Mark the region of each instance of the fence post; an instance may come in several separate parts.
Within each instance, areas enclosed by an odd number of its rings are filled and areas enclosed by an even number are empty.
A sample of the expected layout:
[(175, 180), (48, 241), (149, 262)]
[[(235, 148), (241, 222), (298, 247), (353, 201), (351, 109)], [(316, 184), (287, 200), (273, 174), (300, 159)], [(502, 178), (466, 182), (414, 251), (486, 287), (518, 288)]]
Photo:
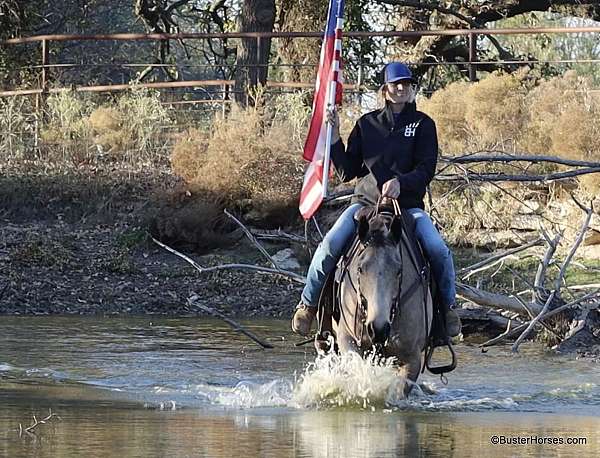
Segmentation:
[(473, 82), (477, 81), (477, 71), (476, 67), (475, 62), (477, 62), (477, 34), (473, 33), (469, 33), (468, 37), (469, 43), (469, 62), (468, 67), (469, 81)]
[(256, 44), (257, 48), (256, 55), (256, 60), (255, 65), (254, 72), (256, 76), (256, 81), (254, 82), (256, 86), (261, 83), (262, 75), (262, 67), (260, 66), (262, 54), (261, 51), (261, 37), (257, 35)]
[(45, 92), (47, 88), (48, 74), (47, 64), (48, 65), (49, 56), (48, 41), (45, 39), (41, 41), (42, 60), (41, 65), (42, 63), (41, 76), (41, 89)]
[(225, 84), (223, 85), (222, 106), (222, 113), (223, 119), (225, 119), (227, 110), (226, 106), (227, 104), (227, 100), (229, 100), (229, 85)]
[(48, 70), (47, 66), (49, 61), (49, 56), (48, 41), (45, 39), (41, 41), (41, 69), (40, 88), (42, 92), (36, 99), (36, 112), (40, 110), (44, 102), (45, 94), (47, 90), (48, 80)]
[(364, 42), (361, 38), (360, 42), (359, 61), (358, 75), (357, 78), (358, 99), (359, 105), (362, 104), (363, 87), (363, 81), (364, 77), (363, 72), (364, 72), (363, 61), (363, 44)]

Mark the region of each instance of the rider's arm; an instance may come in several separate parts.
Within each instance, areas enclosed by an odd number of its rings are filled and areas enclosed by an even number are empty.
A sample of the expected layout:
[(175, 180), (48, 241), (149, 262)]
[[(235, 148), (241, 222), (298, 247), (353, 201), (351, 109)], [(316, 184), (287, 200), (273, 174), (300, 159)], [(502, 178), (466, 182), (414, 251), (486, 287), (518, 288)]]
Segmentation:
[(401, 187), (401, 192), (407, 191), (414, 192), (418, 194), (424, 194), (428, 185), (434, 177), (436, 168), (438, 153), (438, 144), (436, 128), (434, 121), (427, 117), (422, 120), (417, 130), (416, 147), (415, 155), (416, 157), (414, 169), (407, 173), (396, 175)]
[(369, 172), (363, 162), (361, 133), (359, 123), (356, 123), (348, 139), (348, 146), (346, 149), (341, 138), (331, 146), (331, 157), (339, 176), (342, 181), (346, 182), (358, 177), (359, 178), (364, 176)]

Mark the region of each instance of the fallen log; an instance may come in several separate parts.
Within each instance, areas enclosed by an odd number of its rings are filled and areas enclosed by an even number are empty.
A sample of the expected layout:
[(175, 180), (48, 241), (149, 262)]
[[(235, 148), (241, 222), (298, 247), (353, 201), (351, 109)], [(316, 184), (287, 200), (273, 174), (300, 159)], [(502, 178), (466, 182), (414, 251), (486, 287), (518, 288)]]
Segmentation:
[[(527, 311), (519, 301), (512, 297), (501, 294), (489, 292), (480, 289), (463, 283), (457, 282), (456, 285), (457, 295), (467, 300), (477, 304), (497, 309), (506, 310), (521, 314), (527, 316)], [(531, 302), (526, 304), (533, 313), (537, 314), (542, 310), (542, 306), (537, 303)]]

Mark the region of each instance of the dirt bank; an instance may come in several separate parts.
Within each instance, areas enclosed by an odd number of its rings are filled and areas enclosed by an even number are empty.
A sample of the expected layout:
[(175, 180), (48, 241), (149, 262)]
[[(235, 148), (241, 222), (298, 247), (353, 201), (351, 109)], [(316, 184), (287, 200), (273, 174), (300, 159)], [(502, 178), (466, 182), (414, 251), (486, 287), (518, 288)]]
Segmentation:
[[(0, 314), (40, 315), (55, 314), (92, 314), (109, 315), (132, 314), (189, 315), (201, 314), (186, 305), (186, 299), (194, 292), (199, 295), (203, 303), (239, 317), (283, 317), (289, 315), (299, 296), (300, 286), (285, 279), (242, 271), (224, 271), (201, 275), (183, 260), (147, 241), (143, 229), (122, 224), (106, 225), (88, 225), (63, 223), (59, 221), (15, 224), (5, 220), (0, 222)], [(257, 255), (241, 242), (229, 249), (194, 257), (201, 265), (208, 266), (231, 262), (260, 262)]]

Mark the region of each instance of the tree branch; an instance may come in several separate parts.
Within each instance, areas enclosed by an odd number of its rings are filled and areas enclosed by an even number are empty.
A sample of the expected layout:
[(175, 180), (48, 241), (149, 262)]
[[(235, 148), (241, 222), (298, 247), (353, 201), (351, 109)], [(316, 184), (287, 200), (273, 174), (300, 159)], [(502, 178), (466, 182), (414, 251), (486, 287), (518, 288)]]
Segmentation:
[(217, 310), (202, 304), (197, 303), (199, 296), (195, 294), (189, 298), (187, 302), (190, 306), (198, 308), (208, 313), (221, 319), (231, 326), (235, 330), (240, 332), (248, 337), (262, 347), (268, 349), (275, 348), (269, 343), (264, 341), (258, 337), (253, 333), (245, 328), (240, 324), (232, 319), (226, 316)]
[(190, 264), (201, 274), (222, 270), (252, 270), (260, 273), (277, 274), (288, 278), (299, 283), (304, 284), (306, 278), (293, 272), (283, 270), (279, 270), (246, 264), (227, 264), (210, 267), (203, 267), (186, 255), (174, 249), (152, 237), (153, 242), (170, 252), (180, 257)]
[(600, 168), (600, 162), (583, 161), (566, 159), (557, 156), (545, 155), (531, 155), (523, 154), (519, 155), (499, 154), (495, 152), (486, 153), (478, 152), (480, 153), (470, 154), (459, 156), (441, 156), (440, 161), (452, 164), (457, 163), (490, 162), (514, 162), (518, 161), (536, 163), (542, 162), (573, 166), (596, 168)]
[(260, 244), (249, 230), (236, 218), (225, 209), (224, 208), (224, 213), (237, 224), (238, 224), (246, 235), (250, 240), (264, 256), (276, 270), (280, 271), (282, 270), (275, 261), (269, 254), (264, 247)]
[(543, 182), (554, 181), (581, 175), (600, 172), (600, 166), (598, 167), (591, 167), (564, 172), (560, 172), (541, 175), (511, 175), (502, 173), (484, 174), (468, 171), (464, 175), (452, 174), (436, 175), (435, 178), (440, 181), (488, 181), (492, 182), (503, 181), (526, 182), (532, 182), (536, 181)]
[(539, 238), (524, 245), (517, 247), (487, 258), (484, 260), (464, 268), (460, 269), (457, 273), (458, 275), (465, 274), (462, 278), (463, 280), (466, 279), (473, 274), (479, 271), (483, 267), (488, 266), (489, 264), (493, 265), (500, 260), (504, 258), (517, 253), (525, 250), (529, 248), (540, 244), (544, 240), (543, 238)]

